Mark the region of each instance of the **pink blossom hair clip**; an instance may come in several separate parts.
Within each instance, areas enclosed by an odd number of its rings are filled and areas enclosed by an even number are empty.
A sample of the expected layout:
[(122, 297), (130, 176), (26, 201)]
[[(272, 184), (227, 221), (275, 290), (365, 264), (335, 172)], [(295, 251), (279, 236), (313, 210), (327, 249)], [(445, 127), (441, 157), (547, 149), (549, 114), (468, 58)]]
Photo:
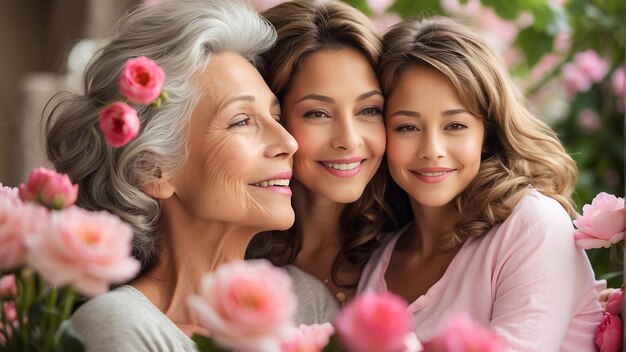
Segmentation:
[(118, 82), (120, 90), (125, 99), (107, 105), (99, 114), (99, 127), (108, 143), (114, 147), (120, 147), (125, 145), (138, 135), (140, 124), (136, 110), (127, 103), (150, 105), (158, 109), (162, 103), (168, 100), (166, 92), (162, 89), (165, 77), (163, 69), (153, 61), (143, 56), (127, 60)]

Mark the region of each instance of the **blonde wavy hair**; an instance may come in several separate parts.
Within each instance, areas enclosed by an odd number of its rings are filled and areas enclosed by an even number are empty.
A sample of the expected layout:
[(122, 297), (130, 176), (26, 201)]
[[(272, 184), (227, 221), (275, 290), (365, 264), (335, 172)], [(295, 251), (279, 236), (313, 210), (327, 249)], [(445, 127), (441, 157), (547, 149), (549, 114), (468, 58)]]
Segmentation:
[(513, 82), (501, 58), (477, 35), (464, 25), (447, 18), (434, 17), (428, 19), (404, 21), (392, 27), (384, 36), (384, 51), (377, 69), (384, 93), (388, 98), (393, 94), (397, 81), (407, 67), (414, 65), (420, 65), (439, 71), (447, 77), (456, 89), (465, 107), (484, 122), (486, 136), (480, 168), (477, 176), (455, 200), (456, 209), (460, 217), (453, 230), (442, 242), (442, 247), (449, 248), (462, 244), (468, 237), (484, 235), (495, 225), (504, 221), (510, 214), (515, 203), (510, 201), (511, 197), (530, 187), (558, 201), (571, 216), (576, 215), (571, 196), (577, 180), (577, 169), (574, 161), (566, 152), (554, 131), (529, 111), (526, 100)]
[[(382, 48), (382, 38), (369, 19), (362, 13), (349, 5), (339, 1), (305, 0), (297, 0), (280, 4), (262, 13), (276, 29), (278, 37), (276, 45), (263, 56), (267, 67), (264, 76), (268, 84), (281, 101), (286, 95), (294, 78), (298, 73), (304, 60), (315, 53), (325, 49), (353, 48), (361, 52), (374, 68), (378, 62)], [(382, 165), (366, 187), (360, 199), (347, 205), (340, 216), (341, 234), (341, 249), (333, 263), (331, 278), (336, 285), (342, 287), (354, 287), (357, 283), (343, 283), (337, 281), (337, 273), (343, 266), (346, 261), (361, 268), (378, 245), (376, 237), (382, 230), (391, 211), (383, 203), (386, 184), (386, 174)], [(300, 250), (302, 241), (296, 221), (291, 229), (284, 231), (275, 231), (258, 235), (253, 240), (248, 252), (248, 257), (267, 257), (279, 265), (292, 263)]]
[[(237, 53), (254, 63), (260, 61), (259, 55), (274, 45), (276, 34), (272, 27), (251, 8), (236, 1), (226, 0), (165, 1), (160, 4), (138, 9), (121, 20), (110, 42), (97, 53), (89, 64), (84, 75), (84, 95), (61, 94), (52, 99), (44, 113), (47, 155), (57, 170), (69, 174), (71, 180), (79, 185), (78, 205), (86, 209), (111, 211), (134, 228), (133, 254), (142, 264), (143, 273), (157, 261), (159, 232), (158, 221), (161, 210), (160, 203), (142, 191), (142, 186), (157, 180), (163, 175), (172, 176), (178, 174), (187, 159), (187, 127), (192, 110), (202, 93), (195, 78), (202, 74), (212, 55), (227, 51)], [(106, 143), (98, 127), (98, 113), (104, 106), (122, 98), (117, 81), (127, 59), (144, 55), (163, 67), (166, 76), (164, 86), (170, 99), (158, 109), (149, 106), (137, 108), (141, 126), (138, 136), (122, 148), (113, 148)]]

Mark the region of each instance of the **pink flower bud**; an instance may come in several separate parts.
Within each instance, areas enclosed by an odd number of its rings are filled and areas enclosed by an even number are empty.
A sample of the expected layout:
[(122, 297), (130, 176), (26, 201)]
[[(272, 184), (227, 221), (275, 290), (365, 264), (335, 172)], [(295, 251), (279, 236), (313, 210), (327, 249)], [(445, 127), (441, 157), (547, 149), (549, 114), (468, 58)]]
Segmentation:
[(620, 318), (611, 314), (606, 313), (596, 331), (595, 340), (595, 344), (600, 350), (600, 352), (615, 352), (622, 351), (622, 347), (623, 343), (622, 338), (622, 322)]
[(407, 303), (400, 297), (388, 292), (382, 293), (368, 292), (354, 298), (336, 317), (334, 323), (343, 346), (350, 351), (367, 352), (380, 352), (401, 351), (404, 346), (404, 337), (412, 330), (413, 324), (411, 317), (407, 310)]
[(619, 316), (621, 313), (623, 298), (623, 291), (624, 290), (620, 289), (610, 293), (606, 305), (606, 312), (616, 316)]
[(126, 64), (118, 81), (118, 85), (122, 94), (131, 102), (145, 104), (149, 104), (155, 100), (160, 96), (165, 76), (163, 69), (153, 61), (145, 57), (141, 56), (133, 59), (129, 59)]
[(125, 145), (137, 135), (140, 125), (136, 110), (122, 102), (115, 102), (104, 108), (100, 113), (99, 122), (99, 126), (107, 142), (114, 147), (120, 147)]
[(17, 291), (16, 280), (14, 275), (8, 275), (0, 277), (0, 298), (14, 297), (17, 295)]
[(32, 171), (29, 177), (28, 183), (19, 185), (19, 194), (21, 199), (26, 202), (35, 202), (43, 205), (51, 209), (61, 209), (69, 206), (75, 203), (78, 193), (78, 185), (72, 184), (69, 178), (66, 174), (60, 174), (54, 171), (40, 167)]

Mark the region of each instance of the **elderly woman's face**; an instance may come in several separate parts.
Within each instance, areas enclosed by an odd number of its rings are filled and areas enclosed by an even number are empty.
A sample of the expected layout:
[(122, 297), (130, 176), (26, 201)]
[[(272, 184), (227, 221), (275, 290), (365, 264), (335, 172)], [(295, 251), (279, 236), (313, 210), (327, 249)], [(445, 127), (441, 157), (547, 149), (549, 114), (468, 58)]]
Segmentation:
[(278, 101), (255, 68), (241, 56), (231, 53), (223, 53), (212, 57), (200, 80), (203, 94), (193, 111), (190, 123), (188, 144), (189, 158), (182, 172), (172, 180), (176, 196), (195, 218), (244, 225), (258, 230), (285, 229), (290, 227), (295, 219), (291, 204), (291, 191), (288, 184), (292, 174), (292, 156), (297, 148), (297, 143), (280, 124), (280, 107)]

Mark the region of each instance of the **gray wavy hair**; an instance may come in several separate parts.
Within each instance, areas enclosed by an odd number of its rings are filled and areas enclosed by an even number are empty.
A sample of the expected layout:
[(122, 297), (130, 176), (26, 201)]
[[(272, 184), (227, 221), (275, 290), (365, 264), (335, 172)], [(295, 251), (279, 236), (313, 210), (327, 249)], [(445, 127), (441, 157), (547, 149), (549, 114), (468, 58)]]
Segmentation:
[[(195, 78), (203, 71), (212, 55), (227, 51), (241, 54), (258, 68), (261, 54), (274, 45), (276, 35), (272, 26), (247, 5), (231, 0), (185, 0), (181, 1), (169, 1), (156, 5), (138, 9), (125, 17), (118, 23), (111, 41), (96, 54), (87, 67), (84, 78), (84, 95), (59, 94), (50, 101), (44, 113), (47, 155), (57, 171), (67, 173), (79, 187), (78, 206), (93, 210), (106, 210), (115, 214), (131, 225), (134, 229), (133, 254), (142, 264), (142, 273), (154, 265), (158, 252), (158, 221), (161, 203), (142, 192), (141, 186), (157, 180), (163, 175), (177, 175), (187, 158), (187, 127), (191, 113), (201, 94)], [(170, 98), (160, 109), (148, 107), (136, 107), (141, 124), (139, 135), (123, 148), (112, 148), (105, 141), (98, 127), (98, 113), (104, 106), (122, 98), (117, 81), (127, 59), (144, 55), (163, 67), (166, 76), (164, 87)]]

